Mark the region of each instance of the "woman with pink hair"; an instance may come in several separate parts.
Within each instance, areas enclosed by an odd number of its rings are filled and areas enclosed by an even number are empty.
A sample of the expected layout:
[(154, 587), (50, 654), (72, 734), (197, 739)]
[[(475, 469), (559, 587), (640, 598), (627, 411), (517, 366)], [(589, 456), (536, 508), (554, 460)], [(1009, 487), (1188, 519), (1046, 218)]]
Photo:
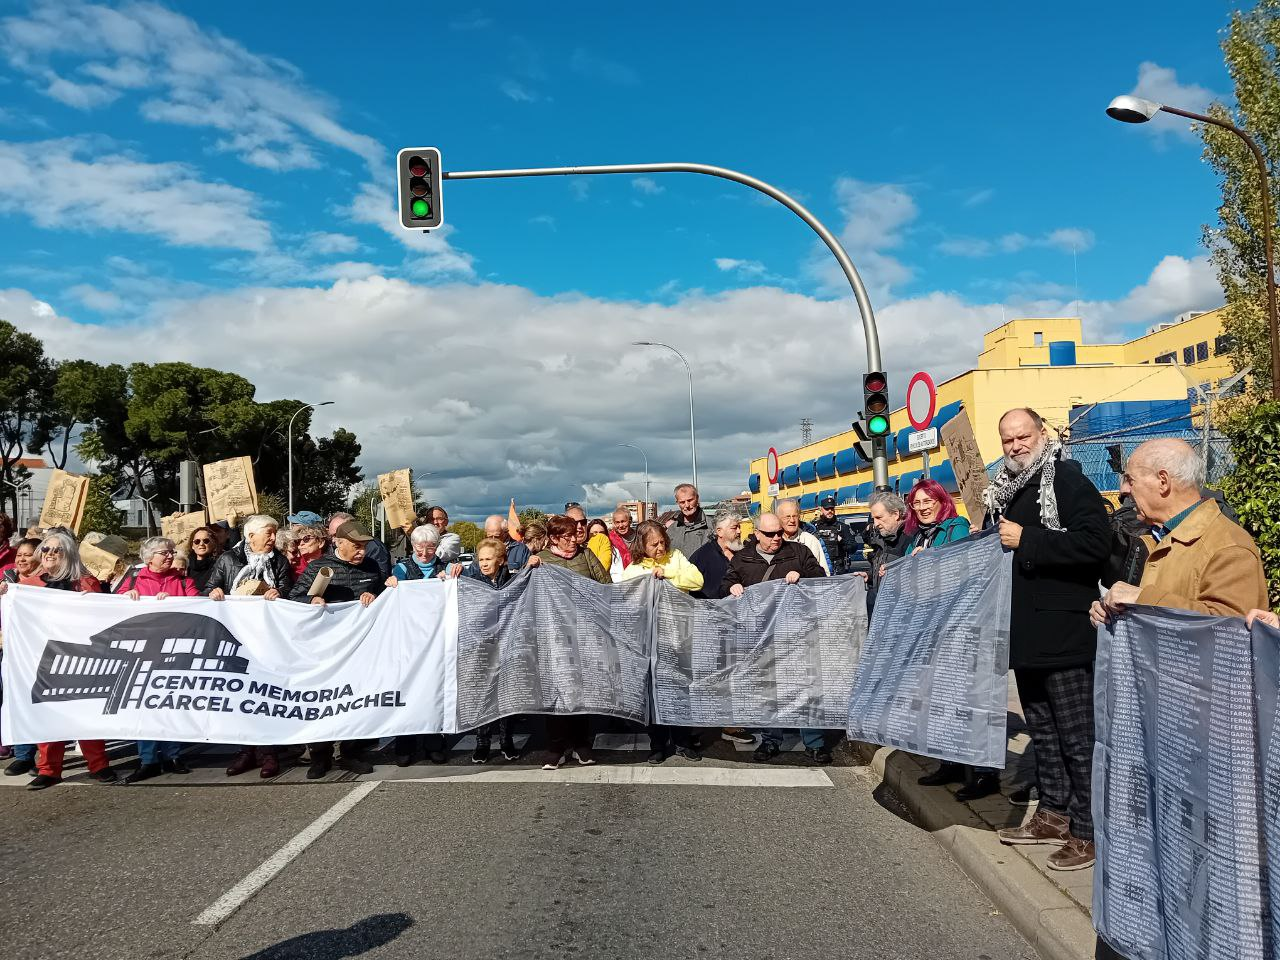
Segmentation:
[(907, 553), (912, 554), (927, 548), (941, 546), (967, 537), (971, 531), (968, 519), (959, 516), (953, 499), (937, 480), (921, 479), (915, 483), (905, 498), (908, 510), (903, 532), (908, 538)]

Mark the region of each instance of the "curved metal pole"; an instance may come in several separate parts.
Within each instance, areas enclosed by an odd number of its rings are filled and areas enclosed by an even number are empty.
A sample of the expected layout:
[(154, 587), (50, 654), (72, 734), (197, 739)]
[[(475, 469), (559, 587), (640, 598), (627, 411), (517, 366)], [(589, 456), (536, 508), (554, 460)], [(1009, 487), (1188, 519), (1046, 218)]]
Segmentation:
[(292, 516), (294, 512), (293, 495), (293, 462), (292, 437), (292, 427), (295, 419), (303, 410), (314, 409), (320, 406), (331, 405), (334, 401), (325, 401), (315, 404), (306, 404), (299, 408), (291, 417), (288, 424), (287, 436), (288, 488), (288, 514)]
[[(813, 229), (835, 257), (850, 284), (861, 318), (866, 349), (867, 371), (878, 371), (883, 369), (875, 317), (866, 289), (858, 272), (840, 242), (810, 211), (789, 195), (768, 183), (737, 171), (712, 165), (681, 162), (513, 169), (501, 170), (442, 172), (442, 178), (448, 180), (513, 178), (518, 177), (684, 172), (713, 176), (743, 184), (769, 196), (788, 208)], [(873, 476), (876, 488), (887, 488), (887, 456), (879, 444), (873, 462)]]
[(1271, 198), (1270, 177), (1263, 153), (1253, 138), (1243, 130), (1232, 123), (1206, 115), (1161, 104), (1159, 110), (1199, 122), (1211, 124), (1230, 131), (1239, 137), (1246, 145), (1253, 155), (1259, 172), (1264, 221), (1263, 227), (1269, 319), (1269, 335), (1271, 354), (1272, 396), (1280, 400), (1280, 309), (1277, 305), (1277, 292), (1273, 267), (1273, 249), (1272, 226), (1274, 217)]
[(640, 452), (644, 460), (644, 466), (646, 478), (646, 491), (645, 498), (646, 510), (651, 497), (649, 467), (646, 453), (637, 445), (629, 443), (618, 443), (617, 446), (633, 448)]
[(693, 378), (690, 364), (681, 352), (669, 344), (663, 342), (647, 341), (636, 341), (632, 345), (655, 346), (666, 348), (676, 354), (686, 368), (689, 384), (689, 405), (692, 467), (692, 483), (696, 489), (698, 486), (698, 477), (696, 455), (696, 443), (693, 396)]

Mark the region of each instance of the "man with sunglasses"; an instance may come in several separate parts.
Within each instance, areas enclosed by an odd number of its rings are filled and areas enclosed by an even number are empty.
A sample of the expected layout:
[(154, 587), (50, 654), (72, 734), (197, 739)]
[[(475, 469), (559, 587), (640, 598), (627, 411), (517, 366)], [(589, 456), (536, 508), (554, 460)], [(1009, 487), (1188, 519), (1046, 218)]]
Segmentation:
[[(798, 542), (784, 539), (783, 525), (776, 513), (768, 512), (758, 516), (752, 540), (734, 555), (722, 583), (732, 597), (741, 597), (747, 588), (768, 581), (781, 580), (788, 584), (796, 584), (801, 578), (826, 576), (825, 572), (809, 548)], [(826, 749), (823, 731), (805, 729), (800, 731), (810, 763), (825, 764), (832, 763), (831, 753)], [(774, 728), (763, 731), (762, 740), (754, 754), (755, 762), (768, 762), (780, 753), (780, 742), (786, 731)]]

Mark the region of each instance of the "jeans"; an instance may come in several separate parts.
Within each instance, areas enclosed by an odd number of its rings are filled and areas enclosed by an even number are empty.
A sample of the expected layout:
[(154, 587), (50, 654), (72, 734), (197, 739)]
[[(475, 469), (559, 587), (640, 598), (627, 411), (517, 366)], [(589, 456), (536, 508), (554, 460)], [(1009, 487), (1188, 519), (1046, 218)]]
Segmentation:
[[(806, 749), (817, 750), (825, 747), (824, 730), (802, 729), (799, 731), (803, 743)], [(789, 731), (783, 728), (771, 728), (762, 731), (762, 741), (778, 745), (783, 738)]]
[(27, 744), (16, 744), (12, 745), (13, 755), (16, 760), (20, 760), (35, 761), (37, 752), (37, 745), (32, 742)]
[(171, 761), (178, 759), (181, 750), (182, 744), (178, 742), (164, 741), (147, 741), (139, 740), (137, 744), (140, 763), (144, 766), (151, 766), (158, 765), (162, 760)]

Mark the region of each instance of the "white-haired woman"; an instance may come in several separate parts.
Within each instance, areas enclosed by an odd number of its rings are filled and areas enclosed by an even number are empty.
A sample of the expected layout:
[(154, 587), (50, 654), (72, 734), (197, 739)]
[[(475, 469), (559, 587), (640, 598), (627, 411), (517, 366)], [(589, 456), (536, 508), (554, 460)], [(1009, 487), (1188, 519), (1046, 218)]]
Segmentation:
[[(139, 553), (142, 567), (123, 577), (115, 592), (127, 596), (134, 601), (145, 595), (162, 601), (172, 596), (193, 597), (198, 593), (192, 580), (176, 569), (174, 565), (176, 546), (173, 540), (163, 537), (152, 537), (142, 542)], [(138, 740), (139, 767), (124, 779), (127, 784), (144, 781), (165, 773), (188, 774), (190, 770), (180, 758), (182, 744), (178, 742)]]
[[(19, 584), (84, 593), (101, 593), (101, 584), (85, 567), (81, 560), (76, 539), (66, 532), (54, 531), (42, 538), (38, 551), (40, 562), (38, 569), (29, 576), (19, 578)], [(61, 781), (65, 748), (65, 741), (52, 743), (39, 743), (37, 754), (37, 773), (27, 788), (40, 791)], [(78, 741), (88, 768), (90, 779), (105, 783), (115, 783), (119, 778), (109, 765), (104, 740), (82, 740)], [(8, 582), (0, 581), (0, 597), (8, 590)]]
[(410, 535), (412, 554), (394, 565), (391, 576), (386, 581), (387, 587), (394, 587), (400, 580), (414, 580), (441, 577), (446, 573), (447, 564), (437, 558), (437, 552), (441, 539), (441, 532), (432, 524), (425, 524), (414, 528)]
[[(291, 589), (295, 580), (293, 570), (287, 557), (276, 548), (276, 537), (279, 527), (278, 522), (270, 516), (259, 514), (248, 518), (242, 526), (243, 540), (220, 555), (202, 593), (213, 600), (223, 600), (227, 593), (233, 593), (241, 586), (254, 581), (266, 588), (263, 595), (266, 600), (274, 600)], [(260, 766), (260, 776), (265, 779), (277, 776), (280, 771), (278, 747), (272, 745), (244, 746), (226, 769), (227, 776), (237, 776)]]

